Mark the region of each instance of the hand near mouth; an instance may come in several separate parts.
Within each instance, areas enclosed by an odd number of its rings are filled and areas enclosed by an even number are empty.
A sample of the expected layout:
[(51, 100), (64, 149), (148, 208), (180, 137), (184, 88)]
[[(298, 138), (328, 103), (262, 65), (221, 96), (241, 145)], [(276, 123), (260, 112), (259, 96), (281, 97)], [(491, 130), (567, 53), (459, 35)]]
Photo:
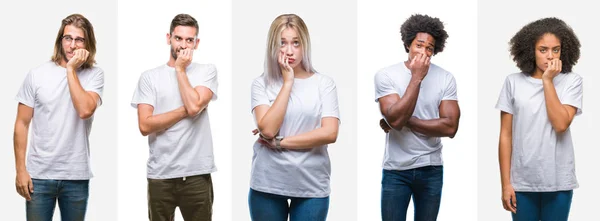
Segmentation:
[(414, 56), (409, 62), (407, 66), (411, 72), (413, 77), (415, 77), (420, 80), (423, 80), (427, 74), (430, 64), (430, 59), (427, 55), (420, 53)]
[(282, 74), (282, 75), (284, 82), (293, 82), (294, 80), (294, 71), (289, 62), (290, 58), (288, 57), (283, 53), (283, 52), (279, 54), (278, 61)]
[(72, 52), (73, 54), (72, 58), (68, 61), (67, 65), (66, 65), (68, 69), (74, 70), (78, 68), (86, 62), (88, 58), (89, 54), (89, 53), (87, 50), (83, 49), (76, 49)]
[(189, 48), (185, 49), (181, 49), (178, 53), (178, 55), (175, 63), (175, 67), (178, 72), (180, 72), (185, 71), (185, 70), (190, 64), (193, 58), (193, 50)]
[(544, 72), (542, 76), (543, 79), (549, 80), (553, 80), (553, 78), (557, 76), (562, 70), (562, 62), (560, 59), (556, 58), (549, 61), (548, 61), (546, 70)]

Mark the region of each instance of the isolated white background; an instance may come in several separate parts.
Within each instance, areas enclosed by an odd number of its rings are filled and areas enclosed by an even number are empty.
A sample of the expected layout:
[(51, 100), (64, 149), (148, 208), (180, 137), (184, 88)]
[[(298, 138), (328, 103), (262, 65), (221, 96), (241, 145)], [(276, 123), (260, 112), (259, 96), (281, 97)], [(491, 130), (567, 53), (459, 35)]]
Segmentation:
[(597, 25), (596, 8), (586, 1), (552, 1), (488, 1), (479, 3), (479, 17), (478, 30), (479, 36), (478, 53), (480, 60), (478, 67), (480, 75), (478, 79), (478, 130), (480, 131), (478, 140), (479, 152), (478, 186), (479, 220), (510, 220), (510, 213), (503, 209), (500, 198), (501, 194), (500, 176), (498, 160), (498, 142), (500, 127), (500, 111), (494, 108), (506, 76), (513, 73), (520, 72), (510, 57), (508, 41), (526, 24), (545, 17), (556, 17), (561, 19), (571, 26), (581, 42), (581, 58), (573, 70), (584, 78), (584, 89), (583, 114), (575, 118), (570, 128), (574, 144), (576, 164), (576, 172), (580, 187), (574, 191), (570, 216), (570, 220), (593, 220), (597, 215), (595, 203), (599, 195), (598, 186), (599, 186), (597, 157), (600, 153), (595, 137), (597, 137), (600, 107), (597, 97), (600, 93), (600, 89), (595, 84), (600, 81), (597, 68), (598, 52), (600, 47), (597, 43)]
[(250, 1), (236, 0), (233, 4), (233, 49), (234, 77), (233, 120), (232, 129), (234, 161), (233, 178), (233, 221), (250, 220), (247, 199), (251, 169), (252, 147), (256, 137), (250, 132), (255, 128), (254, 119), (250, 109), (250, 88), (252, 81), (262, 73), (268, 32), (271, 23), (279, 14), (294, 13), (300, 16), (307, 25), (312, 43), (312, 62), (317, 71), (333, 78), (337, 86), (341, 123), (337, 142), (328, 146), (332, 166), (330, 203), (328, 220), (342, 220), (347, 221), (356, 220), (356, 128), (356, 3), (352, 1), (320, 1), (316, 0), (304, 1), (294, 4), (271, 0)]
[[(91, 166), (94, 176), (91, 180), (86, 220), (116, 220), (117, 214), (116, 199), (117, 195), (116, 132), (117, 99), (116, 82), (116, 67), (117, 63), (116, 52), (116, 1), (79, 1), (75, 4), (57, 0), (43, 1), (29, 1), (2, 2), (0, 9), (0, 26), (3, 30), (0, 39), (3, 45), (0, 55), (0, 64), (3, 68), (2, 77), (0, 99), (4, 107), (0, 111), (0, 143), (3, 148), (0, 155), (0, 174), (3, 178), (0, 184), (0, 196), (2, 196), (2, 220), (25, 220), (25, 200), (15, 191), (15, 170), (13, 144), (13, 132), (18, 103), (14, 99), (29, 70), (49, 61), (54, 49), (54, 42), (61, 24), (61, 20), (73, 13), (79, 13), (85, 16), (93, 25), (97, 42), (96, 65), (104, 70), (105, 81), (102, 106), (96, 110), (90, 138)], [(55, 211), (54, 220), (60, 220), (58, 204)]]
[[(149, 151), (147, 137), (142, 137), (138, 129), (137, 109), (131, 107), (130, 103), (140, 75), (144, 71), (164, 64), (168, 61), (170, 54), (166, 38), (172, 18), (181, 13), (191, 14), (199, 23), (199, 47), (194, 53), (193, 61), (199, 63), (211, 63), (216, 65), (218, 72), (218, 100), (210, 102), (209, 117), (212, 131), (215, 161), (218, 171), (212, 174), (214, 190), (213, 220), (230, 220), (231, 214), (231, 76), (231, 2), (220, 0), (205, 0), (201, 1), (189, 0), (172, 2), (162, 1), (133, 1), (119, 0), (118, 5), (119, 66), (118, 133), (119, 149), (118, 153), (119, 165), (118, 181), (119, 187), (119, 220), (148, 220), (146, 165)], [(175, 220), (183, 220), (177, 210)]]
[[(438, 220), (476, 220), (477, 202), (477, 181), (476, 174), (477, 159), (476, 98), (477, 62), (476, 1), (448, 1), (438, 0), (425, 3), (408, 1), (358, 0), (358, 95), (357, 99), (358, 105), (358, 209), (358, 220), (381, 220), (380, 207), (382, 164), (384, 154), (385, 134), (379, 127), (381, 116), (378, 104), (374, 100), (374, 75), (379, 69), (407, 60), (408, 56), (405, 52), (399, 31), (402, 24), (413, 14), (418, 13), (440, 18), (449, 34), (444, 51), (432, 57), (431, 62), (452, 73), (456, 80), (459, 106), (461, 110), (459, 129), (454, 139), (443, 138), (444, 181), (441, 204)], [(412, 202), (408, 209), (407, 220), (412, 220), (414, 208)], [(460, 7), (460, 13), (453, 9)]]

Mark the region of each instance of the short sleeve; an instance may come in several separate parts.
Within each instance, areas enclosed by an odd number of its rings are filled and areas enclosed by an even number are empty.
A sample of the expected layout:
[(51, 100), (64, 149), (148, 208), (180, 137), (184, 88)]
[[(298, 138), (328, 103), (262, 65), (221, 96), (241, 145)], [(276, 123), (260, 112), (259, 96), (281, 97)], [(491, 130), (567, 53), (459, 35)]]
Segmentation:
[(564, 93), (561, 97), (561, 103), (563, 104), (570, 105), (577, 108), (577, 110), (576, 115), (580, 115), (582, 113), (583, 97), (583, 82), (582, 77), (573, 73), (570, 73), (574, 75), (575, 75), (567, 87)]
[(259, 106), (260, 105), (270, 105), (270, 102), (267, 95), (265, 81), (264, 77), (259, 77), (253, 81), (251, 89), (251, 111), (253, 111), (255, 107)]
[(375, 75), (374, 79), (375, 97), (375, 102), (378, 102), (378, 99), (382, 97), (386, 96), (390, 94), (398, 94), (398, 93), (395, 88), (393, 82), (389, 77), (385, 71), (380, 71)]
[(20, 89), (15, 98), (18, 102), (23, 104), (29, 107), (34, 108), (35, 102), (35, 92), (34, 77), (32, 72), (29, 72), (26, 77)]
[(98, 106), (102, 104), (102, 99), (104, 83), (104, 73), (102, 69), (98, 68), (97, 69), (98, 71), (94, 74), (91, 80), (84, 88), (84, 90), (94, 92), (98, 94), (100, 99), (98, 102)]
[(447, 74), (445, 82), (444, 90), (442, 100), (458, 100), (457, 97), (457, 88), (455, 79), (452, 74)]
[(148, 73), (143, 73), (138, 81), (138, 85), (134, 92), (133, 99), (132, 97), (131, 105), (136, 109), (138, 104), (148, 104), (154, 106), (155, 106), (156, 98), (156, 94), (154, 86), (152, 82)]
[(501, 91), (496, 105), (496, 109), (498, 109), (502, 111), (510, 114), (514, 114), (514, 99), (512, 91), (512, 85), (510, 79), (510, 77), (507, 77)]
[(319, 90), (322, 103), (322, 109), (321, 118), (330, 117), (334, 117), (340, 119), (339, 111), (339, 107), (337, 93), (337, 89), (334, 81), (331, 78), (325, 77), (321, 80)]
[(207, 69), (206, 73), (201, 73), (197, 82), (194, 82), (194, 87), (198, 86), (202, 86), (206, 87), (212, 91), (213, 95), (211, 99), (213, 101), (217, 99), (218, 84), (217, 71), (216, 67), (214, 65), (210, 64)]

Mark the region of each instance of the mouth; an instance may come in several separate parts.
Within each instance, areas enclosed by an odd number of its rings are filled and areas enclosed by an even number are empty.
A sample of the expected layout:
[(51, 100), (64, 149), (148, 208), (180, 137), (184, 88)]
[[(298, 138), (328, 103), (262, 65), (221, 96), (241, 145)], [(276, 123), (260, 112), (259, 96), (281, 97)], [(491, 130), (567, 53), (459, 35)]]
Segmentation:
[(289, 58), (288, 61), (288, 63), (294, 63), (295, 61), (295, 59), (291, 58)]

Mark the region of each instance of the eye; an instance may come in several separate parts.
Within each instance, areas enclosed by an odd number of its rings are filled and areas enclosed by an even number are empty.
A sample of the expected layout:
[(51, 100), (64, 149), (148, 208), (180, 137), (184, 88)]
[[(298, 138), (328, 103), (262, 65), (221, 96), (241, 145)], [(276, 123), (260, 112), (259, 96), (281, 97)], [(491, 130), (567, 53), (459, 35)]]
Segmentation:
[(546, 49), (540, 49), (541, 54), (542, 53), (546, 53)]
[(74, 39), (72, 37), (67, 35), (67, 36), (62, 37), (67, 41), (71, 41)]
[(187, 39), (186, 42), (189, 43), (193, 43), (193, 39)]
[(423, 46), (421, 44), (417, 44), (416, 46), (417, 48), (421, 48)]
[(435, 50), (431, 47), (429, 47), (426, 49), (430, 52), (433, 52)]
[(176, 36), (175, 39), (176, 41), (180, 41), (181, 39), (181, 38)]
[(75, 40), (76, 42), (81, 44), (84, 43), (85, 39), (81, 38), (76, 38)]
[(296, 48), (297, 47), (300, 45), (300, 42), (298, 41), (294, 41), (293, 44)]
[(281, 46), (285, 46), (286, 44), (286, 42), (285, 41), (281, 41), (280, 44)]
[(559, 53), (560, 51), (560, 49), (553, 49), (554, 54), (555, 53)]

